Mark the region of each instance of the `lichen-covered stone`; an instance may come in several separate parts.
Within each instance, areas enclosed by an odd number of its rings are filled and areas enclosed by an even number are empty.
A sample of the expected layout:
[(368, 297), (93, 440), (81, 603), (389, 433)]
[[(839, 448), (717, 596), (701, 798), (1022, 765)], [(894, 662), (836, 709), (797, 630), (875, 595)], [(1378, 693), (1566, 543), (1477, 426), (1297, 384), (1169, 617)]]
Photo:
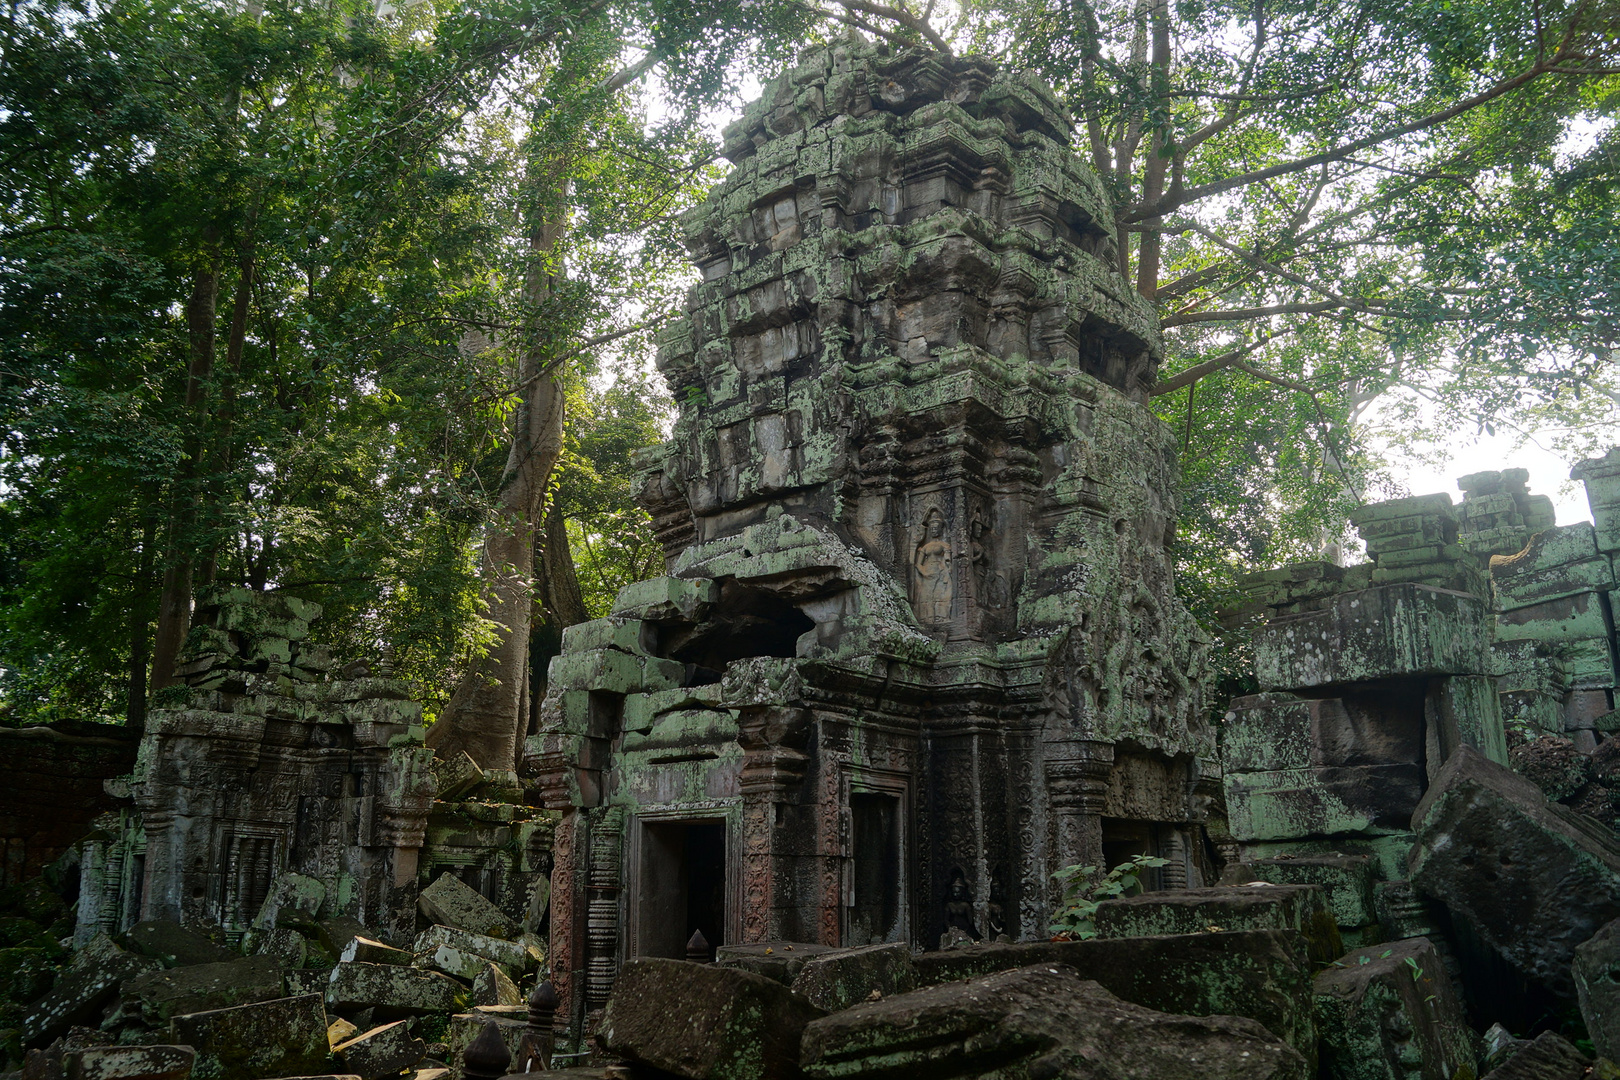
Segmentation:
[(460, 983), (438, 972), (386, 964), (340, 962), (333, 968), (325, 993), (326, 1004), (335, 1010), (370, 1008), (401, 1014), (449, 1013), (454, 1010), (457, 995), (464, 991)]
[(125, 1045), (121, 1046), (101, 1046), (65, 1053), (63, 1057), (63, 1067), (66, 1080), (188, 1080), (197, 1055), (191, 1046), (159, 1045)]
[(524, 999), (516, 983), (498, 965), (486, 961), (482, 969), (472, 980), (472, 999), (474, 1004), (482, 1006), (516, 1006), (524, 1004)]
[(1196, 1016), (1227, 1015), (1251, 1018), (1298, 1050), (1313, 1076), (1317, 1042), (1310, 981), (1318, 966), (1310, 961), (1298, 934), (1290, 930), (1206, 931), (1186, 935), (1133, 937), (1082, 941), (976, 945), (921, 954), (913, 960), (921, 985), (985, 977), (996, 972), (1038, 965), (1064, 965), (1124, 1000), (1158, 1012)]
[(497, 938), (510, 939), (518, 935), (518, 927), (491, 902), (450, 873), (444, 873), (422, 891), (418, 902), (422, 912), (436, 923), (477, 934)]
[(176, 1016), (170, 1022), (170, 1038), (174, 1043), (193, 1047), (198, 1055), (192, 1074), (195, 1080), (261, 1080), (266, 1077), (317, 1074), (328, 1060), (327, 1021), (320, 996), (311, 994)]
[(426, 1054), (426, 1042), (410, 1033), (410, 1021), (402, 1020), (368, 1030), (335, 1046), (333, 1052), (348, 1073), (359, 1076), (363, 1080), (373, 1080), (396, 1075), (420, 1061)]
[(1581, 1013), (1592, 1041), (1599, 1055), (1620, 1061), (1620, 918), (1607, 924), (1589, 939), (1575, 949), (1572, 972)]
[(1501, 1065), (1489, 1074), (1493, 1080), (1591, 1080), (1593, 1063), (1573, 1045), (1554, 1031), (1545, 1031), (1517, 1051)]
[(1254, 633), (1255, 672), (1262, 688), (1292, 691), (1399, 676), (1488, 673), (1489, 622), (1485, 616), (1485, 602), (1480, 598), (1414, 584), (1400, 584), (1337, 595), (1325, 609), (1277, 617)]
[(459, 1066), (468, 1047), (483, 1031), (488, 1023), (493, 1021), (512, 1062), (511, 1068), (519, 1068), (525, 1033), (527, 1029), (527, 1009), (520, 1006), (479, 1006), (469, 1013), (456, 1014), (451, 1017), (445, 1038), (447, 1060)]
[(1465, 919), (1480, 939), (1534, 981), (1563, 998), (1575, 998), (1571, 969), (1575, 949), (1606, 923), (1620, 917), (1620, 841), (1612, 832), (1548, 800), (1532, 783), (1465, 746), (1450, 758), (1412, 817), (1416, 840), (1410, 856), (1411, 879), (1419, 889), (1444, 901), (1454, 918)]
[(298, 873), (283, 873), (276, 876), (253, 925), (259, 928), (281, 927), (306, 929), (315, 933), (319, 914), (326, 898), (326, 887), (320, 880)]
[(1350, 952), (1314, 978), (1318, 1033), (1321, 1038), (1321, 1066), (1325, 1080), (1451, 1080), (1477, 1074), (1478, 1058), (1477, 1040), (1467, 1023), (1462, 1004), (1432, 944), (1422, 937)]
[(413, 959), (413, 955), (410, 951), (396, 948), (368, 937), (358, 935), (349, 939), (338, 955), (341, 962), (355, 962), (368, 964), (409, 965)]
[(625, 964), (594, 1038), (607, 1052), (693, 1080), (787, 1080), (798, 1075), (800, 1033), (823, 1012), (774, 980), (743, 971), (671, 960), (635, 959)]
[(1101, 902), (1094, 917), (1098, 937), (1111, 938), (1249, 930), (1278, 930), (1299, 933), (1312, 959), (1326, 964), (1342, 953), (1338, 928), (1321, 888), (1313, 885), (1248, 886), (1159, 891)]
[[(670, 853), (657, 839), (699, 822), (724, 822), (729, 921), (705, 919), (710, 945), (805, 940), (849, 945), (937, 943), (945, 932), (1034, 939), (1048, 934), (1053, 871), (1103, 861), (1104, 819), (1156, 830), (1173, 858), (1165, 884), (1202, 884), (1211, 868), (1196, 832), (1219, 794), (1214, 742), (1203, 699), (1210, 643), (1177, 597), (1169, 546), (1176, 511), (1175, 436), (1147, 405), (1163, 352), (1155, 312), (1119, 273), (1110, 195), (1071, 142), (1070, 123), (1047, 88), (985, 60), (843, 39), (806, 52), (729, 131), (725, 150), (737, 166), (681, 223), (700, 276), (681, 316), (660, 335), (657, 363), (681, 409), (666, 445), (641, 454), (641, 498), (665, 551), (667, 574), (623, 589), (608, 620), (572, 629), (550, 667), (539, 727), (523, 752), (549, 806), (565, 808), (573, 840), (559, 858), (552, 955), (565, 1015), (579, 1019), (611, 995), (620, 941), (647, 955), (678, 957), (693, 929), (677, 907), (630, 882), (674, 880), (649, 863)], [(610, 913), (587, 880), (629, 898)]]
[(413, 951), (419, 954), (430, 953), (442, 946), (502, 965), (510, 972), (521, 975), (527, 973), (533, 965), (533, 958), (522, 944), (449, 926), (435, 925), (422, 932), (413, 944)]
[(791, 989), (825, 1012), (835, 1012), (870, 998), (874, 994), (881, 996), (909, 991), (917, 986), (917, 978), (909, 945), (902, 943), (888, 943), (829, 953), (809, 959), (791, 984)]
[(252, 1002), (282, 998), (286, 991), (281, 966), (272, 956), (238, 957), (231, 961), (149, 972), (129, 980), (122, 989), (124, 997), (139, 1000), (142, 1013), (151, 1024), (158, 1025), (179, 1014), (204, 1012)]
[(1340, 928), (1369, 926), (1377, 921), (1373, 892), (1376, 876), (1372, 857), (1365, 855), (1291, 855), (1287, 858), (1257, 858), (1228, 866), (1223, 872), (1221, 885), (1243, 885), (1256, 881), (1285, 885), (1316, 885), (1323, 889), (1329, 908)]
[(1067, 967), (1038, 965), (975, 980), (931, 987), (861, 1005), (810, 1023), (803, 1038), (803, 1068), (810, 1077), (881, 1076), (992, 1076), (1013, 1078), (1062, 1077), (1092, 1080), (1305, 1080), (1307, 1063), (1295, 1050), (1252, 1020), (1223, 1016), (1197, 1018), (1155, 1012), (1120, 1000)]
[(124, 943), (130, 951), (159, 960), (165, 967), (180, 967), (212, 963), (228, 962), (237, 958), (232, 952), (208, 938), (173, 921), (146, 920), (137, 923), (124, 934)]
[(125, 952), (104, 935), (98, 935), (76, 953), (73, 960), (60, 974), (50, 992), (30, 1006), (22, 1020), (22, 1042), (27, 1047), (42, 1046), (67, 1032), (71, 1025), (89, 1017), (112, 997), (121, 985), (157, 968), (157, 961)]

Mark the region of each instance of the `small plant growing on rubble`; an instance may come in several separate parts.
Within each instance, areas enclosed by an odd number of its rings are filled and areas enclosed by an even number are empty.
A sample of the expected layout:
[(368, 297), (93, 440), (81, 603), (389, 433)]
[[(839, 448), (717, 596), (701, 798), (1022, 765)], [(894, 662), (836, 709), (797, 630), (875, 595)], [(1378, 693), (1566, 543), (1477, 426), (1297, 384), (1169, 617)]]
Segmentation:
[(1052, 877), (1061, 883), (1063, 891), (1063, 904), (1050, 928), (1054, 940), (1087, 940), (1096, 937), (1094, 917), (1098, 905), (1104, 900), (1136, 894), (1141, 891), (1140, 877), (1143, 870), (1167, 865), (1168, 859), (1137, 854), (1128, 863), (1123, 863), (1104, 873), (1096, 866), (1070, 866), (1055, 872)]

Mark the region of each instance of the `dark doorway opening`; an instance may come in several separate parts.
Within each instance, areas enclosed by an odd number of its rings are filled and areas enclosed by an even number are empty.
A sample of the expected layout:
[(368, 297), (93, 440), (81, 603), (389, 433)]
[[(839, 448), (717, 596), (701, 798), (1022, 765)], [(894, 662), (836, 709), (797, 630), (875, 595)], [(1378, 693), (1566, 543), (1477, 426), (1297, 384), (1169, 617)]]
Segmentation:
[(686, 945), (695, 931), (701, 931), (712, 948), (725, 943), (726, 857), (726, 826), (723, 821), (643, 822), (640, 856), (636, 955), (686, 959)]
[(848, 922), (847, 945), (854, 946), (903, 940), (903, 878), (900, 799), (894, 795), (879, 793), (855, 793), (851, 795), (852, 837), (852, 894)]
[[(1122, 819), (1102, 818), (1102, 844), (1105, 869), (1110, 870), (1130, 862), (1135, 855), (1156, 856), (1160, 854), (1152, 822)], [(1144, 892), (1154, 891), (1163, 887), (1160, 870), (1156, 868), (1144, 868), (1139, 877), (1140, 890)]]

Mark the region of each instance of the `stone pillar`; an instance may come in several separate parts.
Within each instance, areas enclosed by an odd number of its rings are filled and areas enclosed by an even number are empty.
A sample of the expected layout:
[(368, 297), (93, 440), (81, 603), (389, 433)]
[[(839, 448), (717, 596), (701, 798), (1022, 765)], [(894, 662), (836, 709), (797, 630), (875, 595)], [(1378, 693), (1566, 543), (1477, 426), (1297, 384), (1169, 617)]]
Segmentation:
[(616, 807), (602, 811), (591, 832), (585, 938), (588, 952), (585, 993), (587, 1008), (593, 1010), (603, 1007), (611, 993), (618, 966), (619, 900), (622, 879), (623, 843), (623, 811)]
[[(1103, 859), (1101, 819), (1105, 808), (1108, 783), (1113, 761), (1112, 744), (1087, 741), (1047, 744), (1046, 780), (1052, 809), (1054, 835), (1049, 872), (1073, 865), (1102, 865)], [(1054, 750), (1063, 755), (1054, 760)]]
[[(754, 709), (744, 712), (742, 741), (747, 748), (741, 772), (740, 785), (742, 800), (741, 831), (742, 943), (755, 943), (783, 937), (779, 906), (778, 883), (790, 880), (789, 868), (775, 849), (776, 805), (791, 801), (790, 790), (802, 782), (807, 762), (806, 755), (790, 747), (770, 744), (763, 736), (767, 725)], [(758, 710), (758, 712), (804, 712), (800, 710)]]
[(580, 1031), (583, 1023), (585, 993), (584, 984), (585, 964), (584, 949), (583, 876), (580, 865), (586, 828), (581, 810), (565, 805), (555, 834), (548, 957), (552, 982), (558, 998), (556, 1014), (558, 1025), (565, 1030)]

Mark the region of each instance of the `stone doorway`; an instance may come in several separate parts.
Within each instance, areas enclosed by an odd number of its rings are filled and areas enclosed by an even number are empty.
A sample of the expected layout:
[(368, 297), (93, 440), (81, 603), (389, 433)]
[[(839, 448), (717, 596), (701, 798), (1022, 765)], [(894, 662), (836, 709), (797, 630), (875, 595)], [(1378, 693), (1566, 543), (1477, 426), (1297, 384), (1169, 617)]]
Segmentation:
[(635, 955), (685, 959), (686, 945), (695, 931), (701, 931), (712, 948), (726, 943), (726, 823), (722, 818), (676, 821), (642, 821), (635, 879), (640, 883), (635, 893)]
[(850, 797), (851, 825), (851, 884), (847, 915), (846, 943), (849, 947), (906, 940), (902, 801), (898, 794), (882, 792), (855, 792)]

